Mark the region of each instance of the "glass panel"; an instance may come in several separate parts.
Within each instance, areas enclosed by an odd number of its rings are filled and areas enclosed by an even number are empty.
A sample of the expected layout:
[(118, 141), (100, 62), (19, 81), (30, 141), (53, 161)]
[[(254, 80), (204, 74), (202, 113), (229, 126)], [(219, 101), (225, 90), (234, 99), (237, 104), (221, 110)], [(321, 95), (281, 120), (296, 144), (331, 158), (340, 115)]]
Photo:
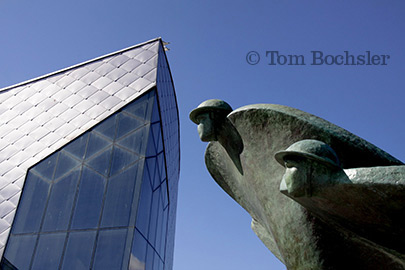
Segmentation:
[(143, 120), (138, 119), (122, 113), (120, 115), (119, 113), (118, 127), (117, 134), (117, 138), (120, 138), (124, 136), (134, 130), (140, 127), (145, 124)]
[(58, 269), (64, 244), (66, 233), (59, 233), (55, 234), (46, 234), (40, 235), (38, 245), (34, 259), (33, 264), (31, 269), (33, 270), (56, 269)]
[(156, 165), (153, 158), (147, 158), (145, 164), (146, 164), (145, 169), (147, 172), (147, 179), (148, 179), (151, 186), (152, 187), (153, 187), (153, 183), (155, 170), (154, 169)]
[(86, 158), (88, 158), (112, 144), (112, 141), (109, 141), (105, 139), (100, 136), (96, 135), (94, 132), (90, 134), (90, 138), (88, 144), (86, 154)]
[[(159, 136), (157, 143), (157, 152), (162, 152), (164, 150), (163, 147), (163, 141), (162, 134), (160, 131)], [(160, 124), (159, 125), (160, 127)]]
[(75, 167), (79, 165), (80, 163), (76, 160), (72, 158), (63, 152), (61, 152), (59, 156), (58, 163), (56, 167), (56, 169), (54, 179), (57, 179), (70, 170)]
[(164, 154), (162, 151), (158, 156), (158, 162), (159, 170), (161, 178), (161, 181), (163, 181), (166, 177), (165, 160), (164, 158)]
[(46, 179), (52, 179), (52, 178), (57, 160), (58, 154), (60, 152), (56, 152), (56, 153), (47, 158), (39, 163), (34, 167), (31, 169), (36, 172), (40, 175)]
[(105, 179), (101, 176), (95, 172), (83, 166), (83, 171), (79, 188), (79, 193), (77, 202), (73, 218), (72, 227), (74, 229), (78, 229), (95, 228), (97, 227), (100, 215), (105, 184)]
[(162, 231), (161, 238), (161, 244), (159, 248), (159, 253), (162, 258), (165, 258), (165, 252), (166, 242), (167, 234), (166, 236), (167, 231), (168, 215), (169, 208), (166, 208), (163, 213)]
[(167, 192), (167, 184), (166, 180), (164, 180), (161, 185), (161, 193), (162, 197), (163, 207), (164, 208), (168, 205)]
[(69, 234), (68, 239), (67, 245), (63, 261), (62, 269), (65, 270), (72, 270), (70, 269), (79, 270), (86, 270), (90, 269), (90, 264), (96, 235), (96, 231), (86, 231), (82, 232), (73, 232)]
[(63, 151), (67, 151), (68, 152), (79, 159), (80, 160), (82, 160), (84, 157), (89, 133), (85, 133), (73, 141), (63, 148)]
[(43, 223), (42, 231), (66, 230), (68, 226), (71, 214), (72, 207), (77, 187), (78, 180), (80, 171), (77, 169), (54, 184), (53, 186), (45, 216), (44, 225)]
[(155, 254), (154, 259), (153, 270), (159, 270), (160, 266), (162, 263), (162, 262), (157, 254)]
[(160, 118), (158, 108), (158, 103), (156, 98), (153, 103), (153, 108), (152, 119), (152, 123), (159, 121), (160, 121)]
[(37, 237), (36, 235), (23, 235), (19, 236), (10, 236), (8, 242), (6, 251), (4, 257), (18, 269), (28, 269), (29, 267)]
[(152, 200), (152, 191), (148, 176), (147, 170), (144, 169), (144, 176), (142, 182), (140, 197), (138, 205), (138, 210), (136, 222), (136, 226), (143, 235), (147, 236), (148, 234), (149, 220), (150, 216), (150, 212)]
[(160, 122), (158, 122), (152, 125), (152, 127), (153, 137), (155, 145), (155, 148), (158, 149), (158, 142), (160, 138)]
[(140, 158), (139, 156), (133, 153), (127, 151), (119, 147), (114, 147), (113, 151), (113, 155), (110, 175), (113, 175), (117, 173), (136, 161)]
[(139, 155), (144, 155), (146, 144), (146, 140), (147, 132), (149, 128), (149, 125), (145, 125), (147, 126), (142, 127), (134, 132), (128, 136), (125, 137), (119, 141), (117, 143), (122, 146), (135, 152), (141, 154)]
[(159, 207), (157, 220), (156, 239), (155, 249), (158, 253), (160, 250), (161, 243), (162, 237), (163, 217), (163, 213), (162, 200), (160, 196), (159, 201)]
[(48, 192), (51, 184), (30, 172), (27, 177), (21, 199), (13, 226), (12, 233), (25, 233), (38, 232), (43, 215), (44, 210), (46, 203)]
[(131, 113), (131, 114), (143, 119), (146, 117), (146, 113), (148, 105), (149, 94), (145, 94), (127, 107), (125, 108), (125, 112)]
[(136, 164), (120, 174), (110, 179), (108, 185), (103, 214), (102, 221), (102, 227), (123, 226), (128, 226), (130, 214), (131, 214), (133, 197), (134, 197), (134, 189), (135, 185), (138, 166), (138, 162)]
[(160, 179), (158, 169), (157, 158), (153, 157), (152, 158), (148, 158), (146, 159), (147, 163), (147, 167), (149, 172), (149, 176), (151, 180), (151, 183), (153, 187), (155, 190), (160, 183)]
[(154, 171), (155, 169), (154, 176), (153, 185), (153, 189), (155, 189), (160, 185), (161, 181), (161, 180), (158, 168), (157, 158), (153, 158), (154, 162), (155, 162), (155, 166)]
[(145, 265), (146, 253), (147, 243), (143, 236), (140, 234), (138, 230), (135, 230), (135, 232), (132, 249), (131, 253), (129, 266), (129, 270), (147, 270), (145, 269)]
[(157, 227), (157, 223), (159, 211), (160, 203), (160, 189), (157, 189), (157, 190), (153, 192), (153, 198), (151, 210), (150, 224), (149, 229), (148, 239), (151, 244), (155, 247), (156, 233)]
[(101, 153), (99, 155), (93, 156), (91, 160), (87, 160), (86, 163), (87, 164), (95, 170), (101, 174), (105, 176), (108, 176), (111, 163), (112, 151), (113, 147), (109, 147)]
[(123, 229), (119, 230), (112, 230), (100, 231), (95, 256), (94, 267), (92, 268), (99, 270), (104, 270), (121, 269), (123, 256), (127, 233), (127, 229)]
[(146, 154), (147, 157), (154, 156), (157, 154), (155, 146), (153, 140), (153, 136), (151, 131), (149, 134), (147, 149)]
[(116, 128), (116, 121), (117, 115), (114, 115), (101, 122), (94, 130), (98, 132), (112, 140), (115, 138)]
[(145, 269), (147, 270), (152, 269), (153, 264), (153, 260), (154, 254), (155, 253), (153, 249), (150, 245), (148, 245), (147, 250), (146, 264), (146, 268)]

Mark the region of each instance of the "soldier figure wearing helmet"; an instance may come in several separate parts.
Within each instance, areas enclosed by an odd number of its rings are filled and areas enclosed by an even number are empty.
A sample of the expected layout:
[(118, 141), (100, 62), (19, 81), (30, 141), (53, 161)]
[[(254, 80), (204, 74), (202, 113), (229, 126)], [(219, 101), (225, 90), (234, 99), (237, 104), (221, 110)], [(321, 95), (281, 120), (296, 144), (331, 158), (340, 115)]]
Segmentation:
[(226, 117), (232, 110), (230, 105), (224, 101), (217, 99), (211, 99), (203, 102), (195, 109), (190, 113), (190, 119), (198, 125), (198, 132), (201, 140), (205, 142), (214, 141), (218, 141), (218, 137), (220, 133), (220, 130), (223, 126), (223, 122), (225, 121)]
[(275, 159), (287, 169), (280, 184), (280, 191), (290, 196), (296, 197), (300, 197), (304, 196), (309, 197), (318, 192), (323, 187), (345, 182), (350, 182), (347, 178), (343, 170), (340, 166), (339, 160), (334, 150), (328, 145), (323, 142), (316, 140), (302, 140), (293, 144), (284, 151), (280, 151), (275, 154)]
[(243, 150), (243, 142), (238, 132), (233, 125), (227, 118), (227, 115), (232, 112), (231, 106), (223, 100), (215, 99), (211, 99), (203, 102), (195, 109), (191, 112), (189, 116), (192, 121), (198, 125), (197, 129), (200, 139), (205, 142), (219, 142), (225, 149), (240, 173), (243, 171), (240, 160), (240, 154)]

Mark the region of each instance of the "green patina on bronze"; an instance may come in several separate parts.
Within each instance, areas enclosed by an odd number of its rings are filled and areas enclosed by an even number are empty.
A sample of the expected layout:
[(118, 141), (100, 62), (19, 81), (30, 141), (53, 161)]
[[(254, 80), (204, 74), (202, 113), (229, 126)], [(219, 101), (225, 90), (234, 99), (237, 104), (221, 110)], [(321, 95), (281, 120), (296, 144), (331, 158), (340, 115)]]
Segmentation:
[[(405, 167), (403, 163), (372, 144), (349, 132), (323, 119), (299, 110), (285, 106), (269, 104), (258, 104), (243, 107), (233, 111), (215, 125), (223, 125), (215, 129), (217, 139), (209, 143), (205, 155), (206, 166), (217, 183), (252, 216), (252, 228), (269, 249), (290, 269), (405, 269), (405, 222), (403, 218), (405, 211)], [(210, 110), (211, 115), (215, 115), (215, 110)], [(198, 118), (192, 117), (198, 125)]]

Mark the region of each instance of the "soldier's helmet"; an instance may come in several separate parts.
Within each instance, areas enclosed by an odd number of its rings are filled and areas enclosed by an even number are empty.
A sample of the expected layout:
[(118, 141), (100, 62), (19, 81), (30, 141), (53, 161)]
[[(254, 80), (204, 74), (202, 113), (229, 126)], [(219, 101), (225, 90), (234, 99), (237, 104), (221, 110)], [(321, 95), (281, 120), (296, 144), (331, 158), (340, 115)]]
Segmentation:
[(284, 166), (284, 161), (286, 157), (299, 157), (306, 158), (317, 161), (323, 164), (336, 168), (340, 168), (340, 162), (336, 153), (330, 146), (323, 142), (316, 140), (308, 139), (306, 140), (302, 140), (295, 143), (290, 146), (284, 151), (280, 151), (275, 154), (275, 158), (280, 164)]
[(189, 117), (194, 123), (199, 124), (197, 120), (198, 115), (203, 114), (201, 113), (212, 112), (217, 113), (225, 116), (229, 114), (232, 110), (231, 106), (229, 104), (222, 100), (216, 99), (211, 99), (203, 102), (195, 109), (191, 111)]

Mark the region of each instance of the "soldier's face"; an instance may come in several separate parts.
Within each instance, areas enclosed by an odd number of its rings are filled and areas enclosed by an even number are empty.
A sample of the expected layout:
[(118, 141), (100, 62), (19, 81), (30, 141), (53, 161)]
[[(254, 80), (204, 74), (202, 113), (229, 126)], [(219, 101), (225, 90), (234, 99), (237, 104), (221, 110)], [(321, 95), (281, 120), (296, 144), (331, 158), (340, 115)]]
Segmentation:
[(213, 120), (211, 118), (209, 113), (203, 113), (197, 116), (197, 120), (199, 123), (197, 128), (201, 140), (205, 142), (214, 141), (216, 141), (216, 137)]
[(284, 161), (285, 161), (285, 166), (286, 170), (284, 175), (280, 186), (282, 190), (287, 191), (290, 196), (298, 197), (305, 196), (310, 187), (308, 182), (309, 164), (306, 160), (297, 158), (290, 158), (286, 157)]

